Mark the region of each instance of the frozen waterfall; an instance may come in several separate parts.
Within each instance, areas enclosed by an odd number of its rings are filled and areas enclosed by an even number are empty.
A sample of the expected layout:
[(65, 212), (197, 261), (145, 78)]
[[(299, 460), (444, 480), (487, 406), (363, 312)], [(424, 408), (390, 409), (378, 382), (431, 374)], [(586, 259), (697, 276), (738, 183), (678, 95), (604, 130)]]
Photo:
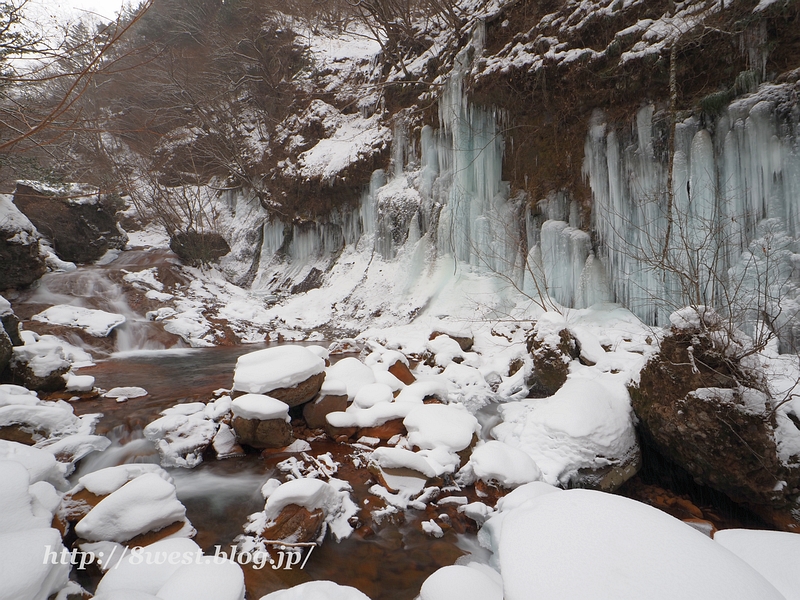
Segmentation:
[(797, 105), (788, 103), (782, 86), (768, 85), (755, 94), (733, 102), (717, 120), (703, 120), (694, 116), (676, 124), (672, 182), (668, 182), (667, 117), (655, 118), (653, 105), (639, 110), (633, 127), (623, 131), (606, 122), (601, 112), (593, 116), (585, 146), (584, 173), (593, 193), (593, 223), (616, 301), (624, 304), (648, 323), (663, 324), (674, 307), (690, 304), (708, 304), (730, 312), (731, 316), (752, 330), (757, 322), (767, 320), (778, 326), (795, 318), (798, 294), (797, 253), (800, 218), (800, 161)]

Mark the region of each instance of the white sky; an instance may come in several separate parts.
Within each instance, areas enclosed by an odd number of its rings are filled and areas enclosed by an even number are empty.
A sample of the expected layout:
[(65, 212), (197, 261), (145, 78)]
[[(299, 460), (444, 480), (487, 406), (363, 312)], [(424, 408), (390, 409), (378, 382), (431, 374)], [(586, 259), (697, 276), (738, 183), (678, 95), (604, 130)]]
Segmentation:
[(87, 13), (94, 13), (106, 20), (110, 20), (114, 19), (124, 3), (123, 0), (31, 0), (31, 4), (36, 4), (36, 13), (60, 21)]
[(123, 3), (122, 0), (50, 0), (51, 2), (66, 5), (77, 11), (86, 10), (96, 13), (109, 20), (115, 18)]

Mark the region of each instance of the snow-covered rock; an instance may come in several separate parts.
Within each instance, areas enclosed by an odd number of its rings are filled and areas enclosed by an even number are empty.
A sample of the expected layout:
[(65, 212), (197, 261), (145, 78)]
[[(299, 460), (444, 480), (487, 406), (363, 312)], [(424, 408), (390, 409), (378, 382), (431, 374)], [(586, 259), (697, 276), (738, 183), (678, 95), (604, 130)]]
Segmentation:
[(458, 452), (466, 448), (473, 441), (473, 437), (479, 430), (478, 420), (462, 406), (457, 404), (442, 405), (438, 404), (424, 404), (415, 408), (402, 420), (409, 433), (408, 438), (409, 443), (424, 450), (430, 450), (441, 448), (454, 452)]
[(355, 588), (348, 586), (342, 586), (331, 581), (321, 580), (316, 581), (311, 581), (283, 590), (276, 591), (261, 597), (260, 600), (370, 600), (365, 594)]
[(92, 336), (99, 337), (107, 337), (113, 329), (125, 323), (126, 319), (123, 315), (99, 310), (70, 305), (56, 305), (32, 316), (32, 320), (57, 325), (82, 329)]
[(629, 398), (624, 388), (610, 388), (599, 382), (578, 378), (570, 378), (554, 395), (548, 398), (507, 403), (498, 408), (503, 421), (492, 429), (492, 434), (499, 440), (528, 454), (540, 469), (544, 481), (553, 484), (566, 484), (579, 478), (580, 472), (600, 469), (612, 464), (623, 466), (637, 459), (638, 450)]
[(232, 426), (242, 444), (257, 448), (278, 448), (288, 446), (294, 439), (290, 423), (289, 410), (289, 405), (275, 398), (266, 395), (250, 393), (239, 397), (233, 400), (232, 407), (233, 417)]
[(514, 488), (523, 484), (541, 479), (541, 472), (531, 457), (523, 451), (496, 440), (491, 440), (485, 443), (477, 445), (471, 454), (469, 462), (459, 473), (466, 483), (470, 483), (476, 480), (496, 484), (505, 488)]
[(800, 600), (800, 573), (797, 568), (797, 562), (800, 557), (800, 537), (795, 533), (759, 530), (725, 529), (715, 533), (713, 539), (743, 560), (763, 576), (788, 600)]
[(352, 357), (346, 357), (326, 369), (326, 378), (334, 379), (345, 383), (349, 399), (353, 400), (360, 389), (366, 385), (376, 383), (375, 376), (371, 368), (366, 365), (356, 358)]
[(0, 439), (0, 461), (9, 460), (19, 463), (25, 467), (29, 474), (30, 484), (44, 480), (59, 489), (65, 489), (68, 485), (64, 477), (68, 469), (67, 465), (57, 461), (53, 454), (42, 449)]
[(325, 361), (314, 353), (302, 347), (285, 345), (252, 352), (238, 358), (234, 375), (234, 391), (256, 394), (268, 394), (292, 406), (304, 403), (312, 398), (319, 390), (324, 379)]
[(233, 400), (231, 407), (234, 417), (239, 417), (245, 419), (265, 420), (280, 419), (289, 422), (289, 417), (288, 412), (290, 407), (285, 403), (267, 395), (250, 393), (239, 397)]
[(496, 552), (504, 586), (504, 597), (510, 600), (530, 599), (531, 590), (536, 590), (537, 598), (562, 600), (605, 597), (619, 599), (725, 598), (730, 600), (779, 599), (783, 597), (765, 578), (736, 556), (698, 531), (652, 507), (626, 498), (596, 491), (574, 489), (555, 494), (544, 494), (520, 504), (505, 515)]
[(499, 576), (493, 578), (480, 570), (466, 566), (452, 565), (438, 569), (423, 582), (419, 596), (420, 600), (503, 600), (503, 588)]
[[(350, 497), (350, 485), (344, 481), (332, 478), (327, 482), (312, 478), (302, 478), (288, 481), (274, 489), (270, 489), (263, 512), (253, 514), (249, 518), (249, 522), (245, 527), (245, 532), (253, 535), (247, 536), (239, 545), (245, 552), (254, 549), (264, 550), (261, 534), (270, 527), (288, 506), (298, 506), (310, 511), (321, 510), (324, 516), (324, 527), (330, 529), (333, 539), (340, 540), (349, 536), (354, 531), (349, 522), (350, 518), (357, 514), (358, 508)], [(320, 535), (324, 535), (326, 529), (323, 529)]]
[(152, 531), (157, 531), (176, 522), (184, 522), (187, 526), (182, 530), (187, 537), (195, 533), (186, 520), (185, 507), (177, 500), (175, 486), (157, 474), (152, 472), (143, 474), (126, 483), (103, 499), (95, 506), (75, 526), (76, 533), (84, 539), (92, 541), (108, 540), (122, 543), (138, 535)]
[[(50, 528), (39, 528), (0, 534), (0, 563), (2, 567), (3, 575), (0, 579), (0, 598), (11, 600), (47, 600), (67, 585), (70, 568), (70, 564), (61, 564), (60, 558), (63, 547), (60, 534), (57, 530)], [(48, 550), (54, 554), (48, 556)]]

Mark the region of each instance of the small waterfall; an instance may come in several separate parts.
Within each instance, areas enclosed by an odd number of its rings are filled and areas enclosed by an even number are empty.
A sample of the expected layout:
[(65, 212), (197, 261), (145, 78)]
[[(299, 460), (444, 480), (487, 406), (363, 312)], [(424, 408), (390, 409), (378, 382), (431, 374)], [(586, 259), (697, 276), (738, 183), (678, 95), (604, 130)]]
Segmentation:
[[(85, 266), (75, 271), (50, 273), (44, 275), (37, 283), (30, 293), (25, 295), (18, 304), (30, 304), (35, 312), (54, 305), (67, 304), (119, 314), (125, 316), (126, 322), (115, 328), (111, 334), (114, 352), (124, 352), (136, 350), (165, 350), (163, 329), (160, 325), (149, 321), (130, 306), (123, 286), (110, 277), (111, 272), (124, 267), (120, 264), (112, 263), (104, 266)], [(90, 347), (77, 336), (69, 336), (72, 342), (86, 347), (88, 351), (98, 350), (108, 352), (109, 346), (99, 339), (96, 347)], [(126, 257), (125, 267), (135, 270), (137, 260), (141, 261), (142, 257), (135, 252), (129, 252), (135, 256)], [(152, 266), (152, 256), (148, 256), (147, 266)]]

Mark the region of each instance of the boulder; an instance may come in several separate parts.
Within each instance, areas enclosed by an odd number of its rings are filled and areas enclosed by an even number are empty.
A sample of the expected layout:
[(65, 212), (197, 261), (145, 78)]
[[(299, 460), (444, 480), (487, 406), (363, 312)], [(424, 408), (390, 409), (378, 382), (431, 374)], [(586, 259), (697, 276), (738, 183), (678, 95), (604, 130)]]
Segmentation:
[(123, 249), (127, 243), (127, 235), (118, 228), (113, 215), (105, 209), (99, 201), (97, 192), (74, 185), (56, 189), (46, 185), (32, 182), (18, 183), (14, 195), (14, 202), (18, 209), (28, 217), (40, 234), (51, 241), (55, 252), (61, 260), (78, 263), (92, 262), (100, 258), (111, 248)]
[(280, 448), (290, 445), (294, 439), (291, 426), (284, 419), (257, 420), (235, 417), (232, 422), (232, 426), (242, 444), (255, 448), (263, 449), (268, 448)]
[(3, 328), (0, 328), (0, 375), (1, 375), (9, 363), (12, 356), (13, 346), (11, 340)]
[(254, 448), (281, 448), (290, 444), (294, 439), (288, 415), (289, 406), (282, 402), (272, 397), (260, 394), (247, 394), (235, 399), (232, 404), (233, 419), (231, 424), (240, 442)]
[(388, 421), (380, 425), (369, 427), (360, 428), (357, 433), (358, 437), (376, 438), (382, 441), (387, 441), (398, 435), (406, 435), (407, 431), (402, 418), (396, 418)]
[(396, 360), (388, 369), (389, 372), (405, 385), (409, 385), (415, 382), (416, 380), (415, 376), (411, 372), (409, 367), (400, 360)]
[(9, 195), (0, 195), (0, 266), (0, 290), (29, 286), (46, 272), (46, 264), (39, 245), (39, 235), (31, 221), (14, 206)]
[(2, 329), (6, 334), (10, 340), (13, 346), (22, 346), (24, 343), (20, 334), (20, 320), (12, 311), (8, 314), (0, 316), (0, 321), (2, 324)]
[(64, 533), (72, 527), (79, 538), (90, 541), (111, 541), (125, 544), (131, 547), (146, 545), (169, 536), (190, 537), (196, 533), (185, 515), (185, 507), (177, 500), (175, 486), (167, 473), (154, 464), (132, 464), (102, 469), (82, 477), (77, 485), (64, 496), (52, 525)]
[(325, 515), (322, 509), (309, 510), (305, 507), (294, 504), (289, 504), (283, 508), (278, 516), (266, 528), (261, 535), (265, 540), (282, 541), (297, 543), (313, 542), (319, 539), (325, 520)]
[(580, 350), (576, 340), (566, 327), (553, 327), (551, 322), (543, 323), (539, 322), (527, 342), (527, 348), (532, 357), (534, 365), (533, 379), (529, 383), (532, 395), (551, 396), (566, 382), (569, 369), (569, 363), (580, 355)]
[(338, 411), (343, 411), (347, 408), (348, 398), (346, 393), (342, 395), (321, 395), (315, 401), (304, 404), (303, 409), (303, 416), (309, 428), (316, 429), (320, 429), (325, 428), (327, 414)]
[(436, 330), (429, 335), (429, 340), (433, 340), (440, 335), (445, 335), (457, 342), (463, 352), (469, 352), (474, 344), (474, 338), (470, 335), (453, 332), (448, 333)]
[(285, 403), (291, 407), (303, 404), (311, 400), (319, 392), (325, 377), (325, 372), (313, 376), (294, 386), (286, 388), (278, 388), (269, 391), (269, 395)]
[(642, 457), (641, 452), (637, 446), (636, 451), (625, 457), (617, 464), (611, 464), (594, 469), (580, 469), (570, 483), (572, 487), (597, 490), (611, 493), (616, 491), (626, 482), (638, 473), (642, 465)]
[(226, 241), (220, 234), (216, 233), (189, 231), (180, 231), (173, 234), (170, 239), (170, 249), (181, 258), (183, 262), (196, 266), (212, 262), (217, 260), (230, 252), (230, 247)]
[(650, 358), (641, 372), (639, 383), (628, 386), (633, 408), (640, 422), (639, 428), (644, 442), (651, 445), (661, 454), (684, 469), (698, 482), (724, 493), (735, 502), (745, 504), (778, 527), (800, 532), (800, 512), (797, 500), (800, 489), (800, 460), (795, 456), (787, 461), (781, 458), (776, 440), (776, 419), (760, 375), (718, 344), (727, 334), (714, 328), (673, 327), (672, 333), (662, 341), (660, 352)]
[(32, 390), (46, 392), (52, 392), (62, 390), (66, 387), (66, 380), (64, 376), (71, 368), (71, 364), (65, 357), (63, 351), (60, 347), (39, 351), (38, 349), (27, 346), (13, 348), (12, 356), (9, 365), (12, 382)]
[(300, 346), (278, 346), (249, 353), (238, 358), (234, 375), (233, 393), (266, 394), (291, 406), (297, 406), (313, 399), (320, 390), (325, 378), (325, 361), (314, 353)]

